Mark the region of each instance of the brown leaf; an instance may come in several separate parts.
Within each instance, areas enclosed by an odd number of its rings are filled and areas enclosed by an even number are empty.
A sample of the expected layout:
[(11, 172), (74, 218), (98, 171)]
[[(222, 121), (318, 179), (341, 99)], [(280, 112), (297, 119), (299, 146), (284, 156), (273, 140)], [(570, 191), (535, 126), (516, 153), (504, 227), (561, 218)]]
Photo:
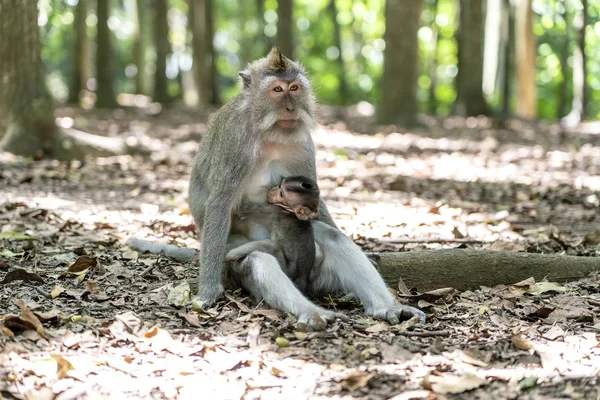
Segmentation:
[(352, 391), (363, 388), (367, 386), (369, 382), (376, 374), (375, 372), (354, 371), (342, 379), (341, 383), (342, 387), (346, 388), (348, 390)]
[(100, 301), (104, 301), (108, 299), (109, 297), (101, 291), (98, 285), (95, 281), (89, 279), (86, 283), (86, 289), (91, 295), (93, 299)]
[(531, 341), (521, 334), (517, 334), (511, 338), (511, 341), (514, 347), (519, 350), (528, 350), (533, 348), (533, 345)]
[(259, 310), (250, 308), (243, 303), (237, 300), (233, 297), (229, 295), (224, 296), (231, 302), (230, 305), (233, 305), (241, 311), (247, 313), (254, 315), (260, 315), (265, 316), (273, 320), (277, 321), (281, 320), (279, 311), (274, 309), (267, 309)]
[(186, 313), (180, 310), (177, 314), (180, 318), (184, 319), (187, 323), (194, 327), (199, 327), (201, 326), (198, 315), (194, 312)]
[(68, 372), (72, 370), (74, 370), (74, 368), (70, 362), (62, 357), (61, 355), (51, 355), (51, 356), (57, 363), (57, 375), (58, 379), (63, 379), (69, 377)]
[(427, 375), (422, 382), (423, 387), (430, 389), (437, 393), (444, 394), (457, 394), (477, 388), (483, 385), (488, 381), (475, 375), (466, 375), (443, 375), (439, 376), (431, 375)]
[(91, 269), (97, 266), (97, 258), (86, 255), (82, 255), (77, 258), (74, 263), (69, 266), (67, 270), (60, 275), (62, 277), (68, 275), (77, 275), (75, 276), (85, 275), (89, 269)]
[(34, 281), (43, 283), (44, 281), (41, 276), (35, 273), (31, 273), (21, 268), (17, 268), (7, 273), (2, 281), (0, 281), (0, 284), (4, 284), (20, 280), (26, 282)]
[(48, 338), (48, 337), (44, 329), (42, 324), (32, 311), (28, 308), (22, 300), (19, 300), (19, 306), (21, 310), (21, 314), (20, 318), (25, 321), (31, 324), (39, 335), (44, 338)]
[(67, 290), (63, 287), (58, 285), (55, 285), (51, 290), (50, 294), (52, 298), (53, 299), (54, 299)]

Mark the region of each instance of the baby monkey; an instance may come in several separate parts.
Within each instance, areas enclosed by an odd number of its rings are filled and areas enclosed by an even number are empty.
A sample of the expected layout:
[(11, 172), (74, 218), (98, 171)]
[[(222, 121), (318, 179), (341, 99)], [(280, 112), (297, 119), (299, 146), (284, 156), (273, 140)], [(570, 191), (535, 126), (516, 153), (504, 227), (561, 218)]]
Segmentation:
[(256, 204), (245, 202), (237, 211), (241, 219), (248, 219), (250, 223), (263, 225), (270, 233), (270, 239), (246, 243), (229, 251), (226, 256), (225, 261), (237, 261), (256, 251), (265, 252), (276, 257), (284, 272), (302, 292), (307, 293), (311, 280), (318, 276), (320, 263), (315, 257), (322, 258), (322, 254), (315, 243), (311, 220), (317, 218), (319, 214), (319, 201), (320, 193), (316, 182), (309, 178), (301, 176), (283, 178), (279, 185), (270, 190), (267, 195), (268, 204)]

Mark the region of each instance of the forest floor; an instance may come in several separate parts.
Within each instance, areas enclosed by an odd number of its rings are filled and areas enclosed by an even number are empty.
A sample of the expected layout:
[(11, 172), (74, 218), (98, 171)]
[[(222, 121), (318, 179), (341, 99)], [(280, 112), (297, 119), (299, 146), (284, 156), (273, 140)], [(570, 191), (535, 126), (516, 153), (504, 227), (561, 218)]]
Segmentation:
[[(427, 312), (428, 322), (408, 330), (363, 316), (359, 305), (334, 297), (318, 300), (325, 306), (348, 314), (350, 321), (336, 321), (319, 332), (294, 323), (294, 318), (254, 303), (243, 293), (235, 292), (204, 313), (195, 313), (185, 306), (196, 274), (195, 267), (158, 255), (142, 254), (125, 246), (128, 237), (148, 238), (189, 247), (199, 247), (186, 199), (190, 160), (206, 128), (206, 118), (182, 109), (165, 110), (155, 115), (137, 110), (93, 111), (62, 109), (57, 112), (59, 124), (97, 134), (128, 137), (128, 143), (142, 142), (155, 149), (151, 154), (95, 158), (83, 163), (31, 162), (0, 152), (0, 397), (26, 399), (244, 398), (249, 399), (353, 398), (368, 399), (600, 399), (600, 275), (569, 283), (526, 281), (462, 292), (448, 289), (433, 293), (408, 296), (408, 301)], [(469, 248), (588, 256), (600, 258), (600, 133), (592, 124), (568, 133), (551, 124), (512, 122), (501, 128), (484, 118), (427, 120), (428, 126), (410, 131), (398, 131), (349, 117), (342, 122), (331, 119), (314, 134), (321, 191), (338, 226), (367, 251), (415, 251), (442, 248)]]

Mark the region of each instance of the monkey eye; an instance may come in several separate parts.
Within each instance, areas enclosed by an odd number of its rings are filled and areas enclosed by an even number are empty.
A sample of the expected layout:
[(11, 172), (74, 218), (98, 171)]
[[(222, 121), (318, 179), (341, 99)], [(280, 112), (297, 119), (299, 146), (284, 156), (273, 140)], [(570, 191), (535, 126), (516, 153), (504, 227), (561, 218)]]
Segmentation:
[(298, 85), (294, 84), (295, 85), (291, 85), (289, 89), (291, 91), (297, 91), (299, 89)]
[(283, 92), (283, 88), (280, 86), (276, 86), (273, 90), (276, 92)]

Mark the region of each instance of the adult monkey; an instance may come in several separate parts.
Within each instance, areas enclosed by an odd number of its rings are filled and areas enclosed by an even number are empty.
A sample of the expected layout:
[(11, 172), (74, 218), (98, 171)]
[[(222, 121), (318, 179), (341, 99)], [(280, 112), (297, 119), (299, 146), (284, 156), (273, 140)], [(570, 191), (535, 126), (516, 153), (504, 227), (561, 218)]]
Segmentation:
[[(249, 226), (239, 219), (232, 219), (233, 211), (243, 202), (266, 203), (268, 189), (278, 185), (284, 177), (295, 175), (306, 176), (316, 181), (315, 151), (311, 133), (315, 126), (314, 117), (316, 102), (304, 69), (281, 54), (278, 48), (273, 48), (268, 56), (249, 64), (246, 70), (240, 72), (242, 91), (216, 113), (206, 136), (202, 140), (193, 164), (189, 190), (190, 210), (200, 230), (199, 284), (196, 301), (205, 307), (214, 303), (223, 293), (223, 262), (228, 244), (244, 236), (249, 240), (258, 240), (267, 238), (254, 226)], [(324, 252), (320, 275), (311, 283), (313, 292), (341, 291), (356, 296), (363, 304), (366, 314), (395, 323), (402, 317), (416, 316), (424, 320), (424, 313), (414, 308), (397, 304), (376, 269), (358, 247), (338, 229), (321, 200), (319, 219), (313, 222), (315, 240)], [(273, 307), (295, 313), (300, 321), (310, 323), (316, 315), (327, 322), (339, 315), (319, 307), (303, 296), (283, 272), (274, 256), (261, 252), (253, 252), (244, 259), (238, 272), (243, 278), (242, 283), (254, 296), (262, 298)]]

